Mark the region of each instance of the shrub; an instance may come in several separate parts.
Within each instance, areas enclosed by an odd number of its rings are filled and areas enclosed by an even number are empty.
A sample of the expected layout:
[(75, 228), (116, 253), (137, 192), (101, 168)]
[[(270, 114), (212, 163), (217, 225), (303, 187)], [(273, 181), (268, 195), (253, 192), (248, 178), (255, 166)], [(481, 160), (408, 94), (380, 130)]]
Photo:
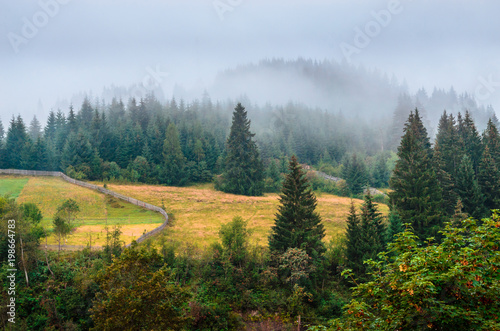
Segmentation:
[[(443, 238), (441, 244), (432, 243), (429, 239), (423, 247), (418, 244), (418, 237), (409, 229), (397, 235), (396, 241), (388, 245), (388, 252), (379, 254), (380, 262), (366, 261), (374, 270), (371, 281), (356, 286), (353, 292), (354, 298), (346, 307), (343, 319), (335, 320), (332, 328), (338, 330), (414, 330), (427, 328), (445, 330), (500, 330), (500, 324), (500, 289), (498, 285), (500, 281), (500, 218), (495, 212), (491, 218), (482, 220), (482, 225), (472, 219), (466, 220), (457, 228), (448, 223), (442, 232)], [(349, 275), (350, 270), (346, 270), (344, 274)]]

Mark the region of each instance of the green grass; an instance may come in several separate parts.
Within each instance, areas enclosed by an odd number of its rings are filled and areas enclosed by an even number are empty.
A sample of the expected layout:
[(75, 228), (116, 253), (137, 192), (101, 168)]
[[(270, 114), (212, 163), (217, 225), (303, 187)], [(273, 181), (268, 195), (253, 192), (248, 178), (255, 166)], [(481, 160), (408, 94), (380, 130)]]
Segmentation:
[(2, 176), (0, 182), (0, 195), (8, 195), (14, 198), (17, 198), (22, 191), (24, 187), (28, 182), (29, 178), (28, 177)]
[[(148, 210), (91, 190), (71, 184), (59, 178), (49, 177), (30, 177), (14, 178), (6, 176), (0, 176), (0, 187), (11, 187), (13, 180), (19, 182), (24, 179), (23, 187), (18, 196), (17, 203), (34, 202), (41, 209), (43, 217), (41, 224), (50, 234), (53, 227), (53, 217), (58, 207), (67, 199), (72, 198), (80, 205), (80, 211), (78, 218), (77, 227), (67, 241), (67, 245), (87, 245), (92, 235), (92, 245), (104, 245), (106, 235), (106, 225), (111, 228), (115, 225), (120, 225), (123, 233), (121, 239), (127, 244), (141, 236), (145, 231), (149, 231), (159, 226), (164, 220), (161, 214)], [(50, 245), (56, 244), (55, 237), (51, 234), (46, 242)]]

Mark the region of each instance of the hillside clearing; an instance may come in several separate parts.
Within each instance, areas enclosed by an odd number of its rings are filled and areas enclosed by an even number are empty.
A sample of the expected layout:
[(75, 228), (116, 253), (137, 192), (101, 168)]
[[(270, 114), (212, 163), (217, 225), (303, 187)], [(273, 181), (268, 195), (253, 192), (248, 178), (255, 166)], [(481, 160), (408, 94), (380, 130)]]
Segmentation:
[(106, 242), (106, 224), (111, 231), (114, 225), (120, 226), (122, 233), (121, 239), (127, 244), (140, 237), (144, 232), (148, 232), (157, 227), (164, 221), (162, 215), (80, 186), (71, 184), (59, 178), (51, 177), (28, 177), (0, 176), (0, 187), (19, 187), (22, 183), (22, 189), (18, 195), (17, 203), (34, 202), (42, 212), (43, 216), (41, 224), (49, 232), (49, 237), (43, 241), (51, 245), (57, 245), (56, 238), (51, 234), (53, 215), (57, 212), (57, 207), (70, 198), (78, 202), (80, 209), (78, 220), (79, 225), (67, 239), (66, 244), (71, 245), (88, 245), (92, 237), (92, 245), (103, 246)]
[[(124, 185), (108, 184), (109, 188), (114, 191), (164, 208), (171, 217), (170, 225), (155, 242), (162, 240), (172, 240), (193, 244), (200, 247), (206, 247), (218, 240), (218, 233), (220, 226), (239, 216), (248, 221), (249, 228), (253, 231), (251, 243), (262, 246), (267, 245), (267, 239), (270, 229), (273, 225), (278, 205), (278, 194), (266, 194), (262, 197), (251, 197), (228, 194), (214, 190), (212, 184), (207, 184), (189, 187), (171, 187), (147, 185)], [(318, 198), (318, 211), (322, 217), (326, 232), (326, 241), (329, 241), (331, 237), (344, 231), (345, 221), (349, 210), (351, 199), (322, 193)], [(388, 212), (388, 206), (379, 203), (380, 210), (385, 216)], [(363, 200), (354, 200), (358, 207)]]

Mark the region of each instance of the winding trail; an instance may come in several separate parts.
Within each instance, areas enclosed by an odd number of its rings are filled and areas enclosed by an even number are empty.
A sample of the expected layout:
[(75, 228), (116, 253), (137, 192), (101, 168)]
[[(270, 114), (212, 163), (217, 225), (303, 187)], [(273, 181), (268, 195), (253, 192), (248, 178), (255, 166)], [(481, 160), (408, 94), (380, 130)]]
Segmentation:
[[(318, 176), (327, 180), (329, 180), (333, 181), (337, 183), (338, 181), (342, 180), (342, 178), (331, 176), (323, 172), (313, 170), (316, 174)], [(387, 196), (385, 193), (375, 188), (371, 187), (369, 187), (370, 193), (372, 195), (382, 195)], [(367, 190), (365, 188), (364, 192), (366, 193)]]
[[(44, 171), (25, 170), (9, 169), (0, 169), (0, 174), (20, 175), (29, 176), (44, 176), (59, 177), (70, 183), (97, 191), (104, 194), (109, 195), (127, 202), (162, 214), (165, 220), (160, 226), (144, 234), (136, 240), (137, 244), (141, 242), (164, 229), (167, 225), (169, 220), (168, 215), (165, 210), (157, 206), (129, 197), (123, 195), (99, 186), (70, 178), (62, 172)], [(130, 247), (130, 243), (124, 247)]]

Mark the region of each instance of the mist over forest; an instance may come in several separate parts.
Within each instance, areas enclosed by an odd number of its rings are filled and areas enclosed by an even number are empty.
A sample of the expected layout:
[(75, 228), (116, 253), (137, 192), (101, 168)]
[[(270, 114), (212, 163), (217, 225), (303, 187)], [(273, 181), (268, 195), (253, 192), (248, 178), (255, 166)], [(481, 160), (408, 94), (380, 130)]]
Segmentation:
[(4, 1), (0, 6), (0, 228), (0, 285), (0, 328), (26, 330), (485, 330), (500, 330), (500, 122), (497, 114), (500, 110), (500, 1), (454, 0), (425, 1), (399, 0), (289, 0), (285, 1), (241, 0), (140, 1), (136, 0), (39, 0), (35, 1)]

